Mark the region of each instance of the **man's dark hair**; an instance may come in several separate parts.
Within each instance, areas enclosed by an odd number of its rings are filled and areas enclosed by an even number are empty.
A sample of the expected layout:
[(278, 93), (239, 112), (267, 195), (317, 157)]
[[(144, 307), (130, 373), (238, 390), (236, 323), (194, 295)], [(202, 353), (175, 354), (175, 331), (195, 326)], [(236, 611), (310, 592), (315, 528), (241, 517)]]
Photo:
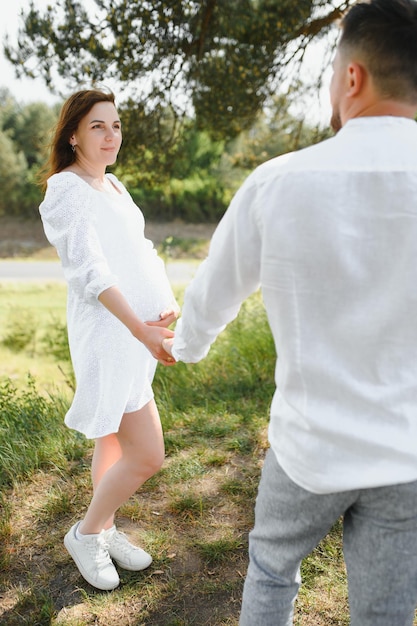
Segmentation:
[(355, 5), (347, 12), (342, 21), (342, 32), (339, 44), (340, 49), (355, 53), (364, 64), (374, 80), (376, 86), (382, 97), (405, 101), (413, 103), (417, 101), (417, 2), (413, 0), (371, 0), (367, 2), (360, 2)]

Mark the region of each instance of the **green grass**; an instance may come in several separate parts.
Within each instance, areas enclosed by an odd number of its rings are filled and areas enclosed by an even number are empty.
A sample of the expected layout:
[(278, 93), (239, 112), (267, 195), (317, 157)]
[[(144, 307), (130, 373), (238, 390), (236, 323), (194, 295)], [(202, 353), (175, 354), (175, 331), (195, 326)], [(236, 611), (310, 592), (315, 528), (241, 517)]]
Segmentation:
[[(61, 542), (69, 526), (83, 514), (91, 496), (90, 475), (92, 445), (65, 427), (62, 420), (72, 395), (70, 367), (65, 337), (65, 290), (62, 286), (1, 286), (0, 292), (0, 357), (2, 362), (0, 381), (0, 621), (3, 626), (27, 625), (102, 626), (236, 626), (247, 559), (247, 535), (253, 524), (253, 511), (262, 460), (265, 452), (269, 405), (272, 397), (275, 354), (259, 294), (253, 297), (243, 306), (240, 316), (215, 343), (207, 359), (195, 366), (179, 364), (173, 368), (158, 368), (154, 386), (165, 434), (166, 460), (163, 469), (119, 510), (118, 525), (153, 555), (154, 563), (144, 572), (121, 572), (121, 586), (112, 593), (98, 593), (82, 580)], [(296, 626), (345, 625), (349, 624), (340, 524), (336, 524), (331, 533), (303, 563), (303, 581), (295, 618)], [(27, 328), (31, 328), (29, 341), (23, 340)], [(22, 324), (23, 318), (36, 323)]]

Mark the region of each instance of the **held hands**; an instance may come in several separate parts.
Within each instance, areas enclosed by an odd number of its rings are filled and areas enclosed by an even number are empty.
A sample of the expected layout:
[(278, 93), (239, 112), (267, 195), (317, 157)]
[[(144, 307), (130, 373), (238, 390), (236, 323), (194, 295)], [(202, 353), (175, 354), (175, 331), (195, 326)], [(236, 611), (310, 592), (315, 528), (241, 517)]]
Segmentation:
[(141, 330), (140, 336), (135, 335), (146, 347), (151, 353), (154, 358), (158, 360), (158, 362), (166, 366), (170, 366), (175, 364), (175, 361), (171, 355), (164, 350), (163, 343), (164, 339), (174, 337), (174, 332), (166, 328), (159, 327), (153, 323), (151, 324), (145, 323)]
[(125, 325), (136, 339), (142, 342), (155, 358), (163, 365), (173, 365), (175, 362), (171, 355), (166, 352), (162, 345), (163, 340), (174, 336), (173, 331), (169, 330), (168, 326), (176, 320), (179, 314), (179, 309), (175, 306), (162, 312), (159, 321), (143, 323), (137, 316), (117, 286), (112, 286), (102, 292), (98, 297), (99, 301), (117, 318)]
[(160, 319), (156, 321), (149, 321), (145, 323), (147, 329), (146, 336), (141, 339), (141, 340), (160, 363), (166, 366), (171, 366), (176, 363), (170, 351), (166, 351), (163, 342), (170, 338), (173, 343), (174, 332), (167, 328), (174, 322), (175, 322), (179, 315), (179, 309), (169, 309), (160, 313)]

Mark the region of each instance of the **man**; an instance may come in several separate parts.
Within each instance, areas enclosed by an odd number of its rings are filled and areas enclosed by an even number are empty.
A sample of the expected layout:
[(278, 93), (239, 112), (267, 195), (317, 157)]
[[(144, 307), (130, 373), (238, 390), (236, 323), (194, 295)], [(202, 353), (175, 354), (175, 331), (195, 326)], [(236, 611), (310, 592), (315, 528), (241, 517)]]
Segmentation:
[(413, 0), (373, 0), (356, 4), (343, 19), (330, 90), (336, 136), (320, 144), (268, 161), (251, 174), (238, 192), (213, 237), (209, 254), (186, 293), (182, 316), (171, 351), (176, 360), (195, 363), (206, 355), (212, 341), (237, 314), (241, 302), (260, 286), (279, 357), (276, 364), (276, 389), (271, 408), (269, 438), (271, 447), (265, 459), (255, 510), (255, 523), (249, 539), (250, 562), (244, 588), (240, 626), (287, 626), (292, 624), (293, 607), (299, 585), (299, 570), (302, 559), (313, 550), (339, 517), (343, 515), (345, 560), (347, 567), (351, 626), (412, 626), (417, 600), (417, 123), (417, 2)]

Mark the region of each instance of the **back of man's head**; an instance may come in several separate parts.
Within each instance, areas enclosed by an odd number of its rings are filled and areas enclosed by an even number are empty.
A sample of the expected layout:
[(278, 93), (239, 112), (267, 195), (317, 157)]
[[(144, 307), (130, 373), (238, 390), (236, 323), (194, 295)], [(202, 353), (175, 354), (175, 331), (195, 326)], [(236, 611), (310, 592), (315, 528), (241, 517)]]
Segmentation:
[(339, 44), (340, 51), (351, 56), (355, 56), (358, 61), (363, 63), (373, 79), (375, 85), (382, 98), (399, 100), (412, 103), (417, 102), (417, 0), (371, 0), (367, 2), (359, 2), (350, 9), (344, 17), (342, 23), (342, 32)]

